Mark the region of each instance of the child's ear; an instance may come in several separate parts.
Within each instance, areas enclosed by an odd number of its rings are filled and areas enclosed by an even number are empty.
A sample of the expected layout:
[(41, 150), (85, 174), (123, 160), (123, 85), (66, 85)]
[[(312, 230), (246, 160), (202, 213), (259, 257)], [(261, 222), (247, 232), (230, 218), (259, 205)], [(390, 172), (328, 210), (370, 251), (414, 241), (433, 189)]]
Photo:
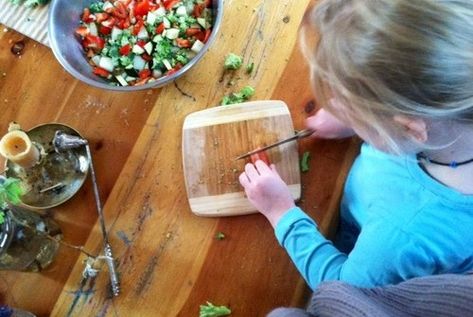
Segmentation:
[(428, 138), (426, 122), (423, 119), (410, 117), (402, 115), (394, 115), (394, 121), (403, 127), (408, 134), (413, 138), (419, 142), (424, 143), (426, 142)]

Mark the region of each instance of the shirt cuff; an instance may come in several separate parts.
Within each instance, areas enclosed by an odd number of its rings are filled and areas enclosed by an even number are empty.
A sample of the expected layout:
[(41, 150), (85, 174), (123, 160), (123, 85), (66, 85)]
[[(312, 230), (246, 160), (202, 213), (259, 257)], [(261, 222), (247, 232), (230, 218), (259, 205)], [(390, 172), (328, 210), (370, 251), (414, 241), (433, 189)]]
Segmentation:
[(306, 214), (297, 206), (288, 210), (281, 218), (277, 224), (275, 228), (275, 234), (278, 241), (281, 246), (284, 246), (283, 243), (287, 235), (291, 230), (295, 223), (301, 220), (306, 220), (313, 223), (317, 229), (317, 224)]

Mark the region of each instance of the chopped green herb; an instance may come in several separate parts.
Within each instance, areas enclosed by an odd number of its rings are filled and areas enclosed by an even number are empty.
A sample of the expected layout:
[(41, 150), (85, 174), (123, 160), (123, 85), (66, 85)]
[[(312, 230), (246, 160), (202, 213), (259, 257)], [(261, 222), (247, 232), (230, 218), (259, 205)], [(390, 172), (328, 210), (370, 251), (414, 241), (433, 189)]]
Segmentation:
[(20, 180), (13, 178), (7, 178), (0, 181), (0, 207), (3, 207), (6, 203), (10, 203), (15, 205), (21, 203), (21, 197), (24, 193), (24, 191), (20, 184)]
[(231, 93), (230, 95), (224, 96), (221, 102), (221, 105), (228, 105), (232, 104), (241, 103), (247, 101), (255, 92), (254, 88), (250, 86), (246, 86), (239, 91), (241, 92), (235, 93)]
[(240, 68), (243, 62), (243, 58), (240, 56), (233, 53), (231, 53), (227, 55), (227, 56), (224, 63), (224, 68), (230, 70), (236, 70)]
[(0, 224), (3, 224), (5, 221), (5, 214), (3, 210), (0, 210)]
[(94, 2), (90, 4), (89, 8), (92, 13), (99, 13), (103, 12), (103, 2)]
[(215, 237), (217, 240), (221, 240), (225, 239), (225, 234), (222, 232), (217, 232), (215, 236)]
[(215, 306), (211, 303), (207, 301), (207, 305), (200, 305), (200, 310), (199, 317), (213, 317), (226, 316), (231, 314), (231, 310), (228, 307), (224, 306)]
[(249, 63), (246, 67), (246, 73), (248, 74), (252, 74), (252, 73), (254, 69), (254, 62)]
[(306, 151), (307, 152), (304, 152), (300, 163), (301, 171), (305, 173), (305, 172), (309, 171), (309, 166), (310, 152)]

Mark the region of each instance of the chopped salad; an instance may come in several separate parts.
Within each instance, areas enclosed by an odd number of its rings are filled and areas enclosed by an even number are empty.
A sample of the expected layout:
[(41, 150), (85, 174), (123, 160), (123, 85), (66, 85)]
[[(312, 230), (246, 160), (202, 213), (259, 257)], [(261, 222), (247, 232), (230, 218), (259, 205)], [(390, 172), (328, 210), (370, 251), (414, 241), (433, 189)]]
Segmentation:
[(190, 61), (204, 46), (210, 36), (213, 24), (212, 5), (212, 0), (108, 0), (103, 2), (95, 2), (83, 10), (80, 25), (75, 31), (80, 37), (83, 48), (88, 59), (93, 68), (93, 73), (109, 80), (112, 85), (123, 86), (142, 85), (155, 80), (161, 77), (173, 74)]

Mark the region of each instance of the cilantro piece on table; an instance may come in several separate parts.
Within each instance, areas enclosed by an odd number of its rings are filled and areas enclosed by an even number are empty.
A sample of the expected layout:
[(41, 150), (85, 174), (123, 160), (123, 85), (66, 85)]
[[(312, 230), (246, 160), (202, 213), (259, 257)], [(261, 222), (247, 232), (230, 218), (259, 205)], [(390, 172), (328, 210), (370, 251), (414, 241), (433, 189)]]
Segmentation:
[(227, 55), (227, 56), (224, 63), (224, 68), (228, 70), (236, 70), (240, 68), (243, 62), (243, 58), (240, 56), (233, 53), (231, 53)]
[(217, 232), (215, 236), (215, 239), (220, 240), (221, 240), (225, 239), (225, 234), (222, 232)]
[(248, 74), (252, 74), (252, 73), (254, 69), (254, 62), (249, 63), (246, 67), (246, 73)]
[(34, 7), (42, 5), (46, 5), (49, 1), (50, 0), (26, 0), (24, 3), (25, 6), (28, 7)]
[(207, 305), (200, 305), (200, 310), (199, 317), (213, 317), (226, 316), (231, 314), (231, 310), (228, 307), (224, 306), (216, 306), (209, 302), (207, 302)]
[(300, 162), (301, 171), (305, 173), (305, 172), (309, 171), (309, 166), (310, 152), (306, 151), (305, 153), (304, 151), (302, 158)]
[(246, 86), (239, 91), (241, 92), (235, 93), (231, 93), (230, 95), (224, 96), (221, 102), (221, 105), (227, 105), (244, 102), (248, 100), (253, 95), (255, 91), (253, 87), (250, 86)]

